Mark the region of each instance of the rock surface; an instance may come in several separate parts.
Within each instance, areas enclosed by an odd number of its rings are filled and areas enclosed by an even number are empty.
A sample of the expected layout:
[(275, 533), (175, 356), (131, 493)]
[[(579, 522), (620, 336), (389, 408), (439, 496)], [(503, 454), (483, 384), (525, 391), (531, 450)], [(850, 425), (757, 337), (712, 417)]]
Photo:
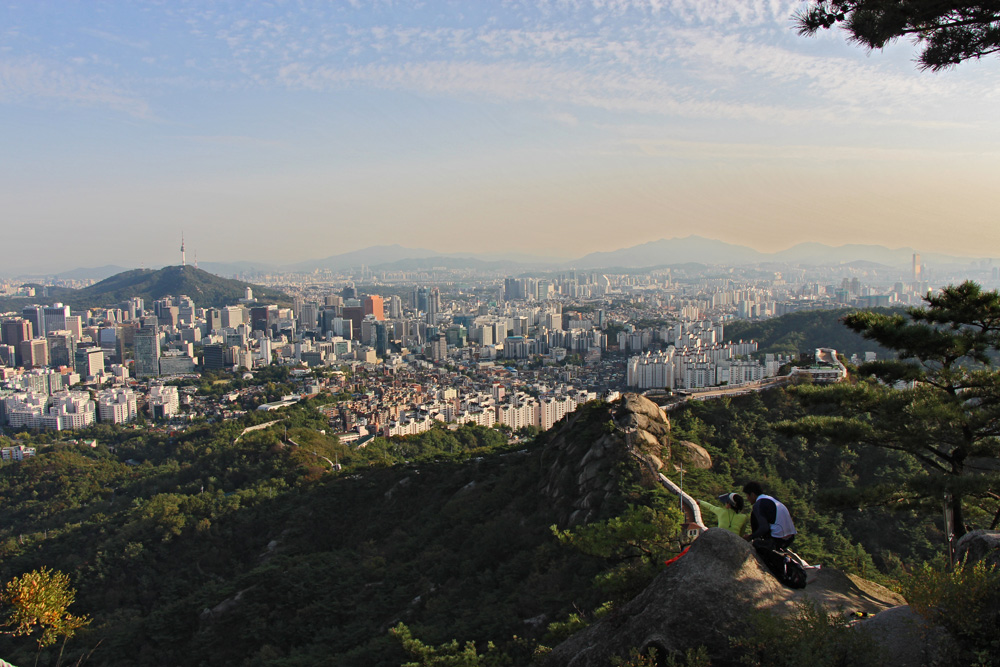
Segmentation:
[(629, 475), (632, 480), (647, 486), (659, 484), (655, 473), (670, 459), (669, 437), (670, 425), (665, 412), (649, 399), (637, 394), (628, 394), (611, 406), (590, 406), (572, 413), (550, 439), (541, 458), (544, 472), (540, 490), (548, 499), (557, 513), (561, 528), (606, 518), (612, 511), (608, 502), (617, 495), (621, 475)]
[(994, 567), (1000, 566), (1000, 531), (980, 530), (973, 530), (961, 537), (956, 544), (956, 560), (968, 564), (983, 561), (988, 565)]
[(688, 468), (711, 469), (712, 465), (712, 460), (710, 454), (701, 446), (689, 441), (679, 441), (674, 444), (681, 449), (680, 457)]
[(915, 613), (907, 604), (888, 609), (860, 622), (856, 627), (871, 634), (872, 638), (895, 667), (921, 667), (925, 665), (947, 664), (944, 657), (951, 653), (951, 640), (942, 628), (932, 625), (926, 619)]
[(732, 659), (729, 638), (741, 633), (751, 612), (763, 610), (784, 614), (797, 610), (796, 602), (811, 601), (833, 611), (839, 610), (875, 613), (903, 602), (900, 597), (881, 587), (831, 570), (822, 571), (816, 581), (803, 590), (795, 591), (784, 587), (766, 570), (749, 544), (728, 531), (712, 528), (696, 540), (686, 554), (666, 569), (637, 597), (598, 622), (573, 636), (553, 650), (549, 664), (570, 667), (606, 667), (614, 656), (625, 657), (632, 648), (643, 650), (653, 646), (663, 655), (705, 645), (714, 661), (725, 662)]

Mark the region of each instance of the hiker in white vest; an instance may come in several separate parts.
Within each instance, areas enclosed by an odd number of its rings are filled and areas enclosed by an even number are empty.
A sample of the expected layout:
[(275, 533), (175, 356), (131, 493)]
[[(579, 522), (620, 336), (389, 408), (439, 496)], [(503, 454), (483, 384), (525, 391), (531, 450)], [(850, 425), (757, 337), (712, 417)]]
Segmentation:
[(756, 548), (769, 550), (782, 549), (790, 545), (794, 539), (796, 531), (789, 512), (784, 504), (770, 496), (763, 493), (763, 488), (759, 482), (750, 481), (743, 488), (744, 493), (752, 504), (751, 519), (751, 534), (744, 538), (751, 542)]

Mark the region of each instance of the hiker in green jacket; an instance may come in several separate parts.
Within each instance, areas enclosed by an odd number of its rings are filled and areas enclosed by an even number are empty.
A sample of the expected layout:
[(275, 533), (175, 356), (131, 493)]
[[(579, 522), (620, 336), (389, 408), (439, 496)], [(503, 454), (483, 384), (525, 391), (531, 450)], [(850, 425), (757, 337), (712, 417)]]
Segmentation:
[(699, 505), (703, 512), (709, 512), (715, 514), (717, 521), (717, 527), (726, 529), (742, 537), (750, 520), (750, 514), (741, 514), (744, 504), (742, 497), (736, 493), (727, 493), (719, 496), (718, 501), (722, 504), (722, 508), (706, 501), (698, 500)]

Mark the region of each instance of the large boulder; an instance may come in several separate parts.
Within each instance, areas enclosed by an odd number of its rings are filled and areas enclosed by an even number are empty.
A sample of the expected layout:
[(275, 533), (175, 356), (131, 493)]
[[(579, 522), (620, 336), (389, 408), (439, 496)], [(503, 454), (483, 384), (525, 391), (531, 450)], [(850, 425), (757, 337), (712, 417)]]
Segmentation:
[(975, 530), (967, 533), (960, 538), (956, 544), (956, 557), (959, 562), (969, 564), (981, 561), (992, 567), (1000, 566), (1000, 531), (980, 530)]
[(954, 655), (954, 643), (943, 628), (932, 624), (915, 612), (907, 605), (900, 605), (886, 610), (864, 619), (856, 627), (860, 630), (868, 632), (876, 645), (880, 647), (884, 655), (891, 656), (894, 667), (921, 667), (925, 665), (939, 665), (948, 664), (947, 656)]
[(679, 441), (674, 444), (680, 450), (679, 457), (689, 468), (711, 469), (712, 465), (712, 460), (710, 454), (701, 446), (689, 441)]
[(874, 613), (901, 603), (902, 599), (883, 588), (833, 571), (821, 570), (820, 577), (803, 590), (794, 591), (781, 585), (758, 559), (753, 548), (733, 533), (713, 527), (695, 541), (687, 553), (667, 568), (637, 597), (588, 628), (571, 637), (553, 650), (548, 664), (563, 667), (606, 667), (614, 656), (625, 657), (632, 648), (642, 650), (654, 646), (661, 656), (705, 645), (713, 660), (723, 664), (734, 660), (729, 638), (743, 633), (749, 616), (756, 610), (787, 614), (799, 608), (797, 603), (808, 601), (828, 609)]

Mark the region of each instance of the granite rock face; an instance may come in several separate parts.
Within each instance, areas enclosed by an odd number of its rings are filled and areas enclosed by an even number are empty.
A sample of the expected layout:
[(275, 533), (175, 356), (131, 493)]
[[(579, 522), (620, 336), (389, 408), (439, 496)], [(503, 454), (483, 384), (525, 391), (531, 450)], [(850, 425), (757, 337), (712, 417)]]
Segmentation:
[(688, 468), (711, 469), (712, 465), (712, 460), (710, 454), (701, 446), (689, 441), (677, 441), (674, 446), (680, 449), (679, 456)]
[(570, 414), (549, 440), (542, 457), (542, 464), (545, 471), (540, 489), (557, 511), (561, 528), (607, 518), (610, 512), (609, 501), (616, 495), (622, 475), (628, 475), (640, 484), (651, 486), (658, 484), (656, 473), (670, 458), (669, 438), (670, 424), (665, 412), (653, 402), (638, 394), (627, 394), (609, 407), (586, 407)]
[(712, 527), (698, 538), (685, 555), (668, 567), (637, 597), (591, 626), (574, 635), (553, 650), (548, 665), (563, 667), (606, 667), (614, 657), (626, 657), (632, 648), (643, 650), (654, 647), (661, 656), (703, 646), (707, 647), (714, 664), (730, 664), (735, 658), (729, 639), (745, 631), (748, 617), (755, 611), (767, 611), (778, 614), (794, 613), (802, 602), (817, 604), (829, 610), (879, 612), (904, 602), (899, 596), (879, 586), (833, 570), (822, 570), (820, 576), (804, 590), (791, 590), (781, 585), (763, 565), (750, 545), (729, 531)]
[(975, 530), (967, 533), (960, 538), (956, 544), (956, 560), (968, 564), (981, 561), (992, 567), (1000, 566), (1000, 531), (980, 530)]

